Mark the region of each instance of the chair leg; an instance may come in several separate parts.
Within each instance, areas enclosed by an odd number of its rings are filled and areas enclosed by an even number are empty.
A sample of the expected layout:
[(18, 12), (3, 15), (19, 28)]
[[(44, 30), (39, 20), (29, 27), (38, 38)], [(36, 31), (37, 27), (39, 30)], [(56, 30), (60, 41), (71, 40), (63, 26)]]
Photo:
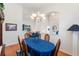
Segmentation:
[(25, 56), (24, 52), (20, 50), (17, 50), (16, 52), (17, 56)]

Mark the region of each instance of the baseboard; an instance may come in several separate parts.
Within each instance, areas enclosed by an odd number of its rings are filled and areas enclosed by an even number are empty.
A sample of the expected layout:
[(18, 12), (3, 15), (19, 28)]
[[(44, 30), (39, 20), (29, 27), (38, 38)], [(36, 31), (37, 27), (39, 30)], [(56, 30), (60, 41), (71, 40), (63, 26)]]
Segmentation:
[(70, 56), (72, 56), (72, 54), (68, 52), (61, 49), (58, 51), (62, 51), (61, 52), (66, 54)]
[(18, 43), (14, 43), (16, 44), (12, 44), (5, 46), (7, 47), (14, 46), (18, 45)]

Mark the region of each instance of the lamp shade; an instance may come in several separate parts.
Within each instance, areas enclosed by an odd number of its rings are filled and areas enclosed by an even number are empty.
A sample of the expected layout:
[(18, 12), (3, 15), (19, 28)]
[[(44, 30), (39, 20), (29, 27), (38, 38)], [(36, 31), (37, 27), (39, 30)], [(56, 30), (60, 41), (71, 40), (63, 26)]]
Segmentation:
[(71, 26), (68, 30), (69, 31), (79, 31), (79, 25), (75, 24)]

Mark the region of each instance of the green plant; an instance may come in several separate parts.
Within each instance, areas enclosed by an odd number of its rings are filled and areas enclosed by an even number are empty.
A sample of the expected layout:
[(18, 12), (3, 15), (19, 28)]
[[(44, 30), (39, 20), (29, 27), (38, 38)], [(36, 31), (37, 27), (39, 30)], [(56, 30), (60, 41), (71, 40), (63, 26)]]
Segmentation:
[(4, 8), (4, 4), (2, 3), (0, 3), (0, 10), (2, 10), (3, 12)]
[(4, 19), (4, 11), (3, 13), (4, 8), (4, 4), (2, 3), (0, 3), (0, 23), (3, 23)]

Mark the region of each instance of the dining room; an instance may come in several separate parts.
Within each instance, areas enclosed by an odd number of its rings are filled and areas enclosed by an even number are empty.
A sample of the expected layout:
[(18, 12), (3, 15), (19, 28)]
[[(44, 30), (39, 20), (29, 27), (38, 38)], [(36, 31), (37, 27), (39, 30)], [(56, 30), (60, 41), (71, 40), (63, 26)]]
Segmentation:
[[(76, 34), (75, 31), (78, 31), (79, 31), (79, 30), (77, 30), (78, 28), (79, 19), (78, 21), (79, 16), (78, 18), (79, 13), (78, 8), (79, 10), (79, 4), (72, 3), (74, 4), (66, 3), (3, 3), (5, 7), (4, 8), (3, 13), (4, 11), (4, 16), (5, 16), (3, 21), (2, 24), (2, 32), (1, 30), (2, 36), (2, 44), (0, 46), (1, 46), (0, 51), (1, 49), (0, 55), (11, 56), (75, 56), (73, 55), (77, 56), (79, 55), (78, 50), (79, 48), (78, 43), (79, 45), (78, 40), (78, 32)], [(72, 28), (73, 25), (75, 25), (76, 26)], [(71, 28), (73, 29), (70, 29)]]

